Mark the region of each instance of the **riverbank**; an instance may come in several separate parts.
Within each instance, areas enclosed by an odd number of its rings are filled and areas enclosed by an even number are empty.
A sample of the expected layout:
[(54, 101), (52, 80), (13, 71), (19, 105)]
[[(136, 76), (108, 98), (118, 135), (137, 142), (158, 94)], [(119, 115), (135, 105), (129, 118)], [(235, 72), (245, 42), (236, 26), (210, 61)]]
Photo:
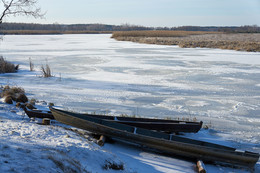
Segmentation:
[(208, 33), (199, 32), (196, 34), (176, 35), (172, 35), (174, 34), (168, 36), (164, 34), (164, 35), (157, 34), (153, 35), (142, 35), (138, 32), (134, 34), (130, 32), (120, 32), (120, 34), (115, 31), (111, 37), (119, 41), (129, 41), (148, 44), (169, 45), (177, 45), (183, 48), (194, 48), (198, 47), (203, 48), (210, 48), (225, 49), (241, 51), (256, 52), (260, 52), (260, 34), (258, 33), (251, 34), (239, 33), (234, 34), (220, 33), (215, 33), (217, 32), (212, 33), (206, 32)]

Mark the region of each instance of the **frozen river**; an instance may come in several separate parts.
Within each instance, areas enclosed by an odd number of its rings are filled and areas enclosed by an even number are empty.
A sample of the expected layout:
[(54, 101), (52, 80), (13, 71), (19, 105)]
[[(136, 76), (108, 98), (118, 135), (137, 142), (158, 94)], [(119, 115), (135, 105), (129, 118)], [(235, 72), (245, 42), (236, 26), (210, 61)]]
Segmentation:
[[(0, 54), (7, 60), (20, 65), (20, 73), (0, 75), (0, 85), (10, 84), (23, 87), (31, 98), (52, 102), (56, 105), (71, 110), (79, 112), (92, 112), (110, 114), (124, 114), (151, 117), (161, 117), (177, 119), (187, 118), (200, 120), (216, 131), (211, 131), (232, 141), (238, 142), (241, 148), (260, 152), (260, 53), (253, 53), (225, 50), (193, 48), (182, 49), (176, 46), (147, 45), (128, 42), (120, 42), (110, 38), (111, 35), (42, 35), (30, 36), (5, 36), (0, 45)], [(56, 77), (50, 78), (41, 78), (40, 66), (47, 61)], [(35, 72), (29, 72), (29, 57), (35, 65)]]

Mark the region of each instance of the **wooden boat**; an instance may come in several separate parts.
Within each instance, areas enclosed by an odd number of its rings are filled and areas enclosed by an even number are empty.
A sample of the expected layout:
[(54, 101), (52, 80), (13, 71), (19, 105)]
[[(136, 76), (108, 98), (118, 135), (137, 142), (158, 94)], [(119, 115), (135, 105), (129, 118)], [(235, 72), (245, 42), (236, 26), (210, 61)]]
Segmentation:
[(36, 109), (30, 110), (28, 109), (24, 106), (23, 108), (25, 112), (28, 116), (30, 118), (45, 118), (54, 119), (54, 117), (51, 112), (52, 111), (45, 111)]
[[(112, 116), (101, 115), (91, 114), (78, 114), (78, 116), (82, 116), (82, 117), (86, 116), (100, 119), (107, 120), (113, 122), (117, 122), (117, 123), (129, 125), (142, 128), (151, 130), (162, 131), (168, 133), (188, 132), (196, 133), (197, 132), (201, 129), (203, 122), (195, 122), (183, 121), (171, 120), (161, 119), (141, 118), (128, 117)], [(72, 112), (66, 112), (69, 114)]]
[[(161, 119), (141, 118), (126, 117), (114, 116), (97, 115), (91, 114), (79, 114), (82, 116), (87, 116), (95, 118), (102, 119), (110, 121), (119, 123), (133, 126), (147, 129), (151, 130), (162, 131), (168, 133), (175, 133), (184, 132), (188, 133), (188, 132), (192, 133), (196, 133), (197, 132), (201, 129), (203, 122), (193, 122), (185, 121), (169, 120)], [(26, 113), (30, 118), (34, 117), (39, 118), (46, 118), (55, 119), (50, 111), (32, 110), (28, 110), (25, 106), (24, 110)], [(71, 112), (66, 112), (69, 113)]]
[(183, 156), (191, 159), (201, 160), (205, 162), (210, 161), (208, 162), (226, 163), (234, 165), (245, 166), (253, 167), (259, 159), (259, 155), (260, 154), (246, 151), (238, 151), (234, 148), (216, 144), (186, 138), (170, 134), (163, 133), (161, 132), (157, 132), (145, 129), (109, 121), (79, 114), (64, 111), (53, 108), (50, 108), (51, 111), (56, 120), (69, 125), (86, 130), (91, 132), (109, 137), (118, 139), (146, 146), (168, 154), (177, 155)]

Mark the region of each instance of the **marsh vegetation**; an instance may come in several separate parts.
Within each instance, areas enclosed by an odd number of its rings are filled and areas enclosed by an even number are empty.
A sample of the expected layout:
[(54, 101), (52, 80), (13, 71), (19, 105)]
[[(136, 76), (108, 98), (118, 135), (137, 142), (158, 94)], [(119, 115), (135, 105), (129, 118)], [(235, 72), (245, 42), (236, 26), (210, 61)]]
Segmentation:
[(183, 48), (194, 48), (198, 47), (205, 48), (214, 48), (234, 50), (253, 52), (260, 52), (260, 33), (232, 33), (214, 32), (192, 31), (123, 31), (121, 32), (114, 32), (111, 37), (119, 41), (130, 41), (134, 42), (150, 44), (169, 45), (177, 45)]

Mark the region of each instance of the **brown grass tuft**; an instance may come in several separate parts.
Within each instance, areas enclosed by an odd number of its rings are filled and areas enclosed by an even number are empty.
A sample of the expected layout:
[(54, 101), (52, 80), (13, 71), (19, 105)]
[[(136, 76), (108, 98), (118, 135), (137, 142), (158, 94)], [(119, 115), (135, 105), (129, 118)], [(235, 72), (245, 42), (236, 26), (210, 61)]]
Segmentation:
[(24, 94), (25, 92), (23, 88), (19, 87), (14, 87), (10, 88), (9, 86), (10, 89), (9, 90), (15, 93)]
[(7, 61), (1, 56), (0, 57), (0, 73), (13, 73), (17, 71), (19, 67), (19, 65), (15, 66), (15, 65)]
[(41, 68), (42, 74), (44, 78), (52, 77), (50, 66), (47, 64), (44, 66), (42, 64)]
[[(28, 101), (28, 99), (25, 95), (25, 92), (23, 88), (17, 87), (10, 87), (8, 84), (7, 86), (1, 87), (0, 92), (0, 97), (4, 97), (5, 98), (5, 102), (11, 104), (13, 103), (13, 101), (22, 102), (24, 103)], [(12, 101), (12, 103), (10, 102)], [(11, 101), (10, 100), (11, 98)]]
[(11, 87), (8, 85), (5, 86), (1, 88), (3, 89), (1, 89), (2, 91), (0, 95), (1, 97), (12, 96), (12, 98), (17, 98), (19, 94), (24, 94), (25, 92), (23, 88), (17, 87)]

